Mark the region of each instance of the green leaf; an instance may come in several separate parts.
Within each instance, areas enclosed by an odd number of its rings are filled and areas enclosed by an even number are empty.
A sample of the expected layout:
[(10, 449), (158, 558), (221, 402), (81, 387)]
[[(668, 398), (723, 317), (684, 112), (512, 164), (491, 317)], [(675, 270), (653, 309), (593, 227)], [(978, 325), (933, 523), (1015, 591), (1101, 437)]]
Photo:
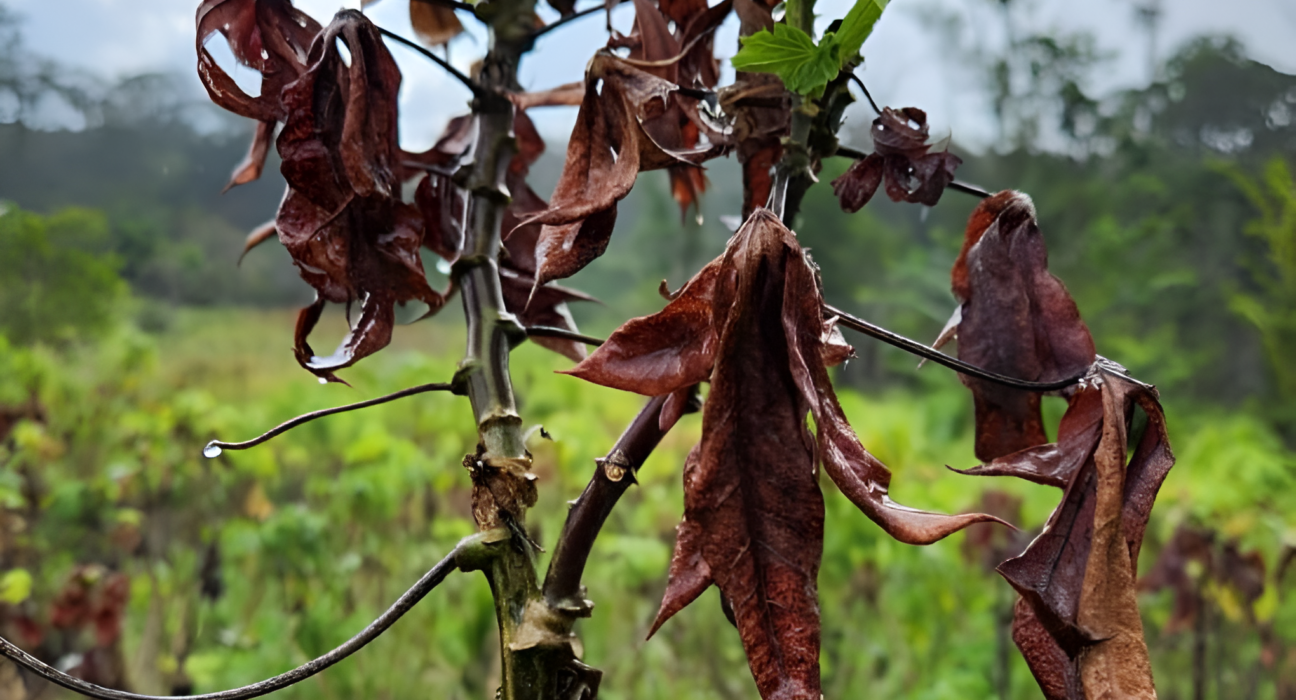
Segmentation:
[(841, 48), (841, 58), (843, 62), (849, 60), (858, 54), (864, 42), (870, 34), (886, 5), (889, 0), (857, 0), (844, 19), (835, 37)]
[(809, 35), (799, 29), (783, 24), (775, 24), (773, 33), (765, 29), (741, 39), (742, 47), (731, 60), (734, 67), (743, 71), (773, 73), (778, 74), (782, 77), (793, 72), (804, 64), (813, 61), (817, 47)]
[(33, 583), (31, 574), (25, 569), (11, 569), (0, 577), (0, 602), (17, 605), (27, 599), (31, 594)]

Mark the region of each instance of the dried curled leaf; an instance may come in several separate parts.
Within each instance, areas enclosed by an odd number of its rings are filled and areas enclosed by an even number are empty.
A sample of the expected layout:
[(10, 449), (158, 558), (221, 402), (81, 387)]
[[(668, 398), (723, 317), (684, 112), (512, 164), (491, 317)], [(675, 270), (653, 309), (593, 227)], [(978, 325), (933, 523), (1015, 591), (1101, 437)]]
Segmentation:
[(925, 112), (916, 108), (892, 109), (888, 107), (874, 120), (872, 130), (874, 153), (854, 163), (845, 174), (833, 181), (832, 186), (843, 209), (855, 213), (868, 202), (885, 178), (887, 196), (897, 202), (907, 202), (934, 206), (939, 200), (946, 186), (953, 181), (955, 171), (962, 161), (947, 150), (932, 152), (928, 143), (928, 128)]
[[(732, 238), (724, 254), (700, 271), (658, 314), (629, 321), (570, 373), (600, 384), (647, 394), (672, 393), (709, 377), (712, 389), (704, 406), (702, 439), (685, 471), (685, 510), (664, 602), (654, 629), (714, 581), (730, 605), (758, 687), (765, 698), (819, 697), (819, 623), (815, 584), (822, 546), (823, 502), (818, 488), (817, 461), (854, 503), (898, 540), (916, 543), (932, 542), (971, 523), (996, 520), (986, 515), (945, 516), (897, 506), (886, 496), (890, 473), (864, 450), (845, 419), (828, 379), (826, 361), (842, 353), (831, 345), (833, 323), (824, 321), (817, 273), (792, 233), (767, 210), (757, 210)], [(812, 435), (805, 419), (813, 414), (819, 435)]]
[[(262, 171), (276, 122), (285, 120), (286, 109), (281, 100), (283, 90), (306, 70), (308, 47), (322, 29), (314, 19), (293, 7), (289, 0), (204, 0), (198, 7), (196, 15), (196, 46), (199, 77), (213, 102), (224, 109), (259, 122), (247, 157), (235, 169), (227, 188), (257, 179)], [(236, 61), (262, 74), (262, 83), (259, 96), (253, 97), (244, 92), (216, 61), (205, 46), (211, 35), (218, 32), (225, 36)]]
[[(1092, 338), (1065, 286), (1047, 270), (1047, 253), (1029, 196), (1006, 190), (980, 203), (971, 216), (963, 248), (952, 270), (952, 288), (961, 305), (957, 331), (959, 359), (991, 371), (1029, 381), (1053, 382), (1081, 375), (1096, 357)], [(1047, 442), (1040, 413), (1040, 393), (1006, 387), (961, 375), (961, 379), (973, 392), (976, 415), (976, 456), (987, 461)]]
[(421, 42), (429, 46), (437, 46), (444, 45), (465, 30), (457, 17), (453, 8), (422, 0), (410, 0), (409, 9), (409, 16), (412, 28)]
[[(1135, 594), (1138, 554), (1156, 493), (1173, 464), (1164, 417), (1154, 389), (1128, 378), (1120, 368), (1105, 362), (1096, 365), (1088, 380), (1072, 395), (1066, 420), (1074, 427), (1056, 447), (1059, 453), (1071, 453), (1047, 470), (1052, 480), (1066, 482), (1063, 500), (1040, 534), (1022, 554), (1001, 564), (998, 570), (1022, 596), (1014, 624), (1014, 636), (1047, 697), (1074, 700), (1099, 697), (1154, 698), (1155, 692)], [(1126, 448), (1135, 407), (1147, 414), (1147, 426), (1127, 460)]]
[[(283, 162), (281, 170), (290, 188), (277, 214), (276, 227), (302, 277), (317, 290), (317, 301), (299, 315), (295, 351), (300, 364), (324, 379), (336, 380), (333, 372), (383, 348), (390, 340), (396, 304), (418, 299), (435, 312), (444, 304), (444, 296), (428, 287), (418, 250), (424, 239), (424, 223), (417, 208), (399, 200), (396, 97), (401, 77), (376, 28), (358, 11), (341, 11), (311, 46), (308, 70), (285, 91), (283, 102), (288, 114), (277, 144)], [(331, 357), (316, 356), (306, 340), (327, 302), (361, 305), (358, 321)], [(339, 54), (338, 41), (347, 45), (350, 62)]]
[(629, 193), (639, 172), (677, 165), (694, 166), (720, 152), (719, 148), (672, 150), (656, 142), (644, 128), (644, 123), (664, 114), (670, 103), (668, 98), (677, 89), (673, 83), (644, 71), (603, 50), (592, 59), (587, 70), (584, 96), (568, 146), (567, 159), (548, 208), (523, 220), (519, 225), (544, 224), (537, 247), (538, 284), (571, 276), (603, 252), (611, 235), (616, 203)]

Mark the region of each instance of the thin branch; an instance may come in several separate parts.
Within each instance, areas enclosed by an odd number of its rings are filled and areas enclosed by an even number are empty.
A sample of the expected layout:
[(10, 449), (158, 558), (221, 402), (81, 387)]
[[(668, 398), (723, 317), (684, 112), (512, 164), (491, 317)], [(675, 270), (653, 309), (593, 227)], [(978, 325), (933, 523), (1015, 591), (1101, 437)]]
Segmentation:
[(600, 346), (605, 342), (604, 340), (565, 329), (556, 327), (546, 326), (527, 326), (525, 329), (529, 337), (545, 337), (556, 338), (575, 341), (592, 346)]
[(471, 90), (475, 97), (482, 97), (485, 93), (482, 87), (469, 77), (458, 70), (445, 60), (418, 44), (386, 29), (379, 27), (379, 33), (409, 48), (414, 50), (435, 63)]
[[(457, 568), (457, 558), (466, 548), (479, 542), (483, 537), (479, 534), (461, 541), (447, 556), (433, 567), (395, 602), (392, 606), (357, 635), (333, 650), (288, 672), (254, 684), (234, 689), (199, 695), (184, 696), (179, 700), (243, 700), (268, 694), (305, 680), (344, 659), (365, 646), (389, 628)], [(0, 654), (20, 666), (50, 682), (85, 696), (102, 700), (177, 700), (171, 697), (142, 695), (102, 687), (64, 673), (36, 659), (6, 639), (0, 637)]]
[(1087, 375), (1088, 371), (1074, 377), (1054, 382), (1038, 382), (1022, 380), (988, 371), (949, 356), (935, 349), (849, 314), (829, 304), (823, 304), (825, 314), (837, 316), (840, 325), (865, 334), (906, 351), (950, 368), (964, 374), (1003, 385), (1025, 390), (1041, 392), (1059, 390), (1075, 384)]
[(340, 413), (361, 409), (418, 394), (433, 391), (450, 391), (453, 385), (446, 383), (432, 383), (413, 387), (372, 399), (342, 406), (319, 410), (298, 416), (275, 427), (260, 436), (246, 441), (233, 443), (214, 440), (206, 445), (203, 452), (206, 457), (213, 458), (219, 455), (222, 450), (241, 450), (250, 448), (265, 442), (293, 428), (316, 419)]
[[(531, 35), (533, 40), (563, 26), (571, 21), (603, 11), (608, 7), (604, 4), (600, 4), (595, 6), (582, 10), (561, 18), (538, 29)], [(616, 0), (617, 5), (628, 0)]]
[(983, 199), (993, 196), (992, 193), (976, 185), (955, 180), (950, 182), (946, 188), (976, 196)]
[(869, 154), (854, 148), (839, 145), (833, 155), (850, 158), (856, 160), (861, 160), (867, 157)]
[[(594, 543), (604, 523), (618, 501), (631, 484), (636, 483), (635, 474), (665, 435), (660, 423), (661, 413), (669, 395), (651, 398), (604, 458), (596, 460), (595, 472), (583, 493), (571, 506), (547, 573), (543, 593), (550, 606), (560, 609), (581, 604), (579, 600), (583, 572)], [(695, 412), (699, 406), (691, 399), (684, 412)]]
[(856, 74), (851, 73), (850, 77), (858, 86), (862, 91), (870, 105), (877, 115), (881, 116), (882, 111), (874, 100), (864, 83)]
[(427, 4), (436, 5), (450, 8), (456, 10), (462, 10), (475, 14), (475, 5), (465, 2), (461, 2), (457, 0), (416, 0)]

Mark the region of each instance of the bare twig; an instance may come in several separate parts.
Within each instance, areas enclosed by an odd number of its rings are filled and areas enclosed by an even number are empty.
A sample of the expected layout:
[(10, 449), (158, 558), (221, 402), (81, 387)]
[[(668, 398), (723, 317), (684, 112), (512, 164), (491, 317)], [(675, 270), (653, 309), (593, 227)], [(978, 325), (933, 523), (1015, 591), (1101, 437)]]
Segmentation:
[[(392, 606), (357, 635), (333, 650), (288, 672), (254, 684), (234, 689), (199, 695), (184, 696), (179, 700), (243, 700), (268, 694), (305, 680), (353, 654), (381, 635), (457, 568), (457, 558), (467, 549), (481, 542), (487, 533), (480, 533), (463, 540), (443, 559), (433, 567), (396, 601)], [(176, 700), (170, 697), (144, 695), (111, 689), (96, 685), (62, 672), (40, 661), (0, 636), (0, 654), (20, 666), (50, 682), (85, 696), (102, 700)]]
[(456, 10), (462, 10), (475, 14), (475, 7), (473, 4), (456, 0), (418, 0), (419, 2), (446, 7)]
[[(561, 18), (535, 31), (532, 35), (533, 40), (574, 20), (603, 11), (608, 8), (605, 4), (601, 4), (582, 10)], [(628, 0), (617, 0), (616, 5), (626, 1)]]
[(826, 315), (837, 316), (840, 325), (865, 334), (906, 351), (950, 368), (967, 375), (1015, 388), (1039, 392), (1059, 390), (1078, 383), (1088, 372), (1066, 379), (1053, 382), (1038, 382), (1022, 380), (988, 371), (949, 356), (935, 349), (849, 314), (829, 304), (823, 304)]
[(529, 326), (525, 328), (528, 336), (533, 337), (546, 337), (570, 340), (593, 346), (599, 346), (603, 344), (604, 340), (565, 329), (556, 327), (544, 326)]
[(204, 447), (204, 456), (212, 458), (219, 456), (222, 450), (241, 450), (250, 448), (265, 442), (274, 437), (302, 424), (331, 415), (361, 409), (418, 394), (433, 391), (450, 391), (453, 385), (446, 383), (432, 383), (413, 387), (372, 399), (342, 406), (319, 410), (298, 416), (275, 427), (258, 437), (242, 442), (225, 442), (214, 439)]
[(381, 34), (419, 53), (435, 63), (469, 89), (475, 97), (481, 97), (485, 92), (482, 87), (469, 77), (458, 70), (445, 60), (427, 49), (408, 39), (386, 29), (378, 27)]
[(882, 111), (874, 100), (869, 91), (861, 79), (856, 75), (853, 72), (850, 77), (856, 83), (863, 93), (870, 105), (877, 115), (881, 115)]

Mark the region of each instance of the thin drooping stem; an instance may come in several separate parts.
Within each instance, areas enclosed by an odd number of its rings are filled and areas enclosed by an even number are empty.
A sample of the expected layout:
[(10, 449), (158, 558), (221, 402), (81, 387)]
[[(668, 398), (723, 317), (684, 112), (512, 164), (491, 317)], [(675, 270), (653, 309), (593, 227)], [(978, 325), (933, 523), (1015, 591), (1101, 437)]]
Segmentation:
[(524, 329), (529, 337), (545, 337), (569, 340), (586, 344), (592, 346), (599, 346), (603, 344), (604, 340), (573, 331), (561, 328), (546, 326), (528, 326)]
[(385, 403), (402, 398), (432, 391), (451, 391), (452, 385), (448, 383), (430, 383), (409, 388), (379, 397), (342, 406), (319, 410), (298, 416), (275, 427), (255, 438), (241, 442), (226, 442), (212, 439), (204, 448), (204, 455), (211, 457), (219, 456), (221, 450), (244, 450), (263, 443), (291, 429), (311, 421), (328, 416), (361, 409)]
[(449, 62), (416, 43), (389, 30), (379, 27), (379, 31), (385, 36), (419, 53), (436, 64), (473, 92), (474, 96), (480, 96), (483, 92), (483, 88), (470, 78), (454, 67)]
[(856, 317), (828, 304), (824, 304), (825, 314), (838, 317), (838, 324), (842, 326), (868, 335), (913, 354), (955, 370), (963, 374), (1015, 388), (1039, 392), (1056, 391), (1075, 384), (1088, 375), (1088, 370), (1074, 377), (1053, 382), (1038, 382), (1024, 380), (988, 371), (944, 354), (933, 348)]
[(475, 5), (457, 0), (416, 0), (427, 4), (436, 5), (469, 12), (475, 12)]
[[(581, 606), (581, 582), (585, 566), (594, 543), (604, 523), (619, 499), (635, 480), (635, 474), (666, 434), (660, 425), (661, 412), (669, 396), (659, 396), (650, 399), (605, 457), (596, 461), (595, 471), (581, 496), (573, 502), (550, 564), (543, 589), (545, 599), (551, 607), (560, 608)], [(696, 404), (691, 402), (686, 410), (696, 411)]]
[(868, 102), (876, 114), (880, 116), (882, 111), (861, 79), (856, 75), (853, 72), (850, 77), (857, 85), (860, 88)]
[[(598, 4), (572, 14), (561, 18), (538, 29), (532, 35), (532, 39), (537, 38), (563, 26), (570, 22), (608, 9), (606, 4)], [(627, 0), (615, 0), (614, 5), (618, 5)]]
[[(434, 566), (382, 614), (354, 637), (331, 651), (288, 672), (248, 686), (207, 694), (184, 696), (178, 700), (244, 700), (269, 694), (305, 680), (341, 661), (370, 643), (394, 624), (458, 567), (458, 556), (483, 542), (483, 535), (479, 534), (463, 540), (443, 559)], [(62, 672), (40, 661), (4, 638), (0, 638), (0, 654), (22, 667), (48, 681), (85, 696), (102, 700), (176, 700), (176, 697), (143, 695), (101, 687)]]

